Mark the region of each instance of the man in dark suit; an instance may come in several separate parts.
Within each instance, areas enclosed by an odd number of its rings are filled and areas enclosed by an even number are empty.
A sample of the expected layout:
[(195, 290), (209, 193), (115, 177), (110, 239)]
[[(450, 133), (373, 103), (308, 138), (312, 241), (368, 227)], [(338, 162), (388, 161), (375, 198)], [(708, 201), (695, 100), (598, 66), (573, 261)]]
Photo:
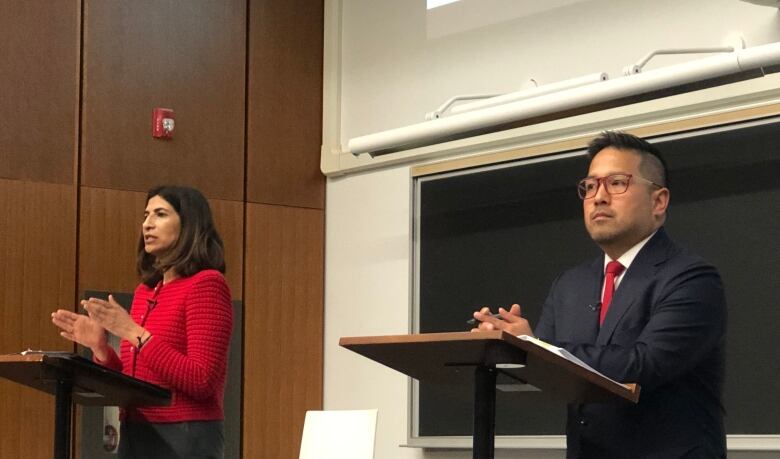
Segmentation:
[[(567, 458), (628, 459), (725, 458), (722, 395), (725, 361), (726, 307), (721, 279), (713, 265), (679, 247), (666, 234), (663, 227), (670, 196), (664, 163), (655, 147), (643, 140), (625, 133), (607, 132), (592, 141), (588, 149), (591, 160), (588, 175), (577, 187), (583, 201), (584, 226), (605, 255), (563, 273), (554, 281), (534, 332), (537, 337), (567, 350), (608, 377), (618, 381), (639, 383), (642, 389), (639, 404), (581, 404), (568, 406), (567, 435)], [(499, 308), (500, 319), (491, 316), (488, 307), (474, 313), (481, 330), (503, 329), (511, 333), (534, 336), (518, 304), (507, 310)]]

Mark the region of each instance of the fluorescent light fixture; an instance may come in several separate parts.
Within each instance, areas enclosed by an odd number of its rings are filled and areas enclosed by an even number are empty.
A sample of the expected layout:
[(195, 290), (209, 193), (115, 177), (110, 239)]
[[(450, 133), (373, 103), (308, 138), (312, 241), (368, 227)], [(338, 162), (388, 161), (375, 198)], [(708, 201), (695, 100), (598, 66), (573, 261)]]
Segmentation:
[(453, 3), (458, 1), (460, 0), (427, 0), (427, 9), (429, 10), (442, 6)]
[(780, 0), (742, 0), (742, 1), (753, 4), (763, 6), (767, 6), (771, 7), (780, 8)]
[(445, 2), (429, 0), (426, 18), (426, 34), (428, 39), (437, 39), (486, 27), (514, 21), (549, 12), (560, 8), (595, 0), (464, 0), (444, 8), (434, 8), (433, 3), (449, 4), (450, 0)]
[(470, 111), (390, 130), (353, 138), (348, 141), (347, 150), (354, 155), (365, 153), (375, 156), (449, 141), (512, 128), (557, 114), (563, 117), (629, 103), (637, 102), (637, 98), (652, 96), (659, 97), (709, 86), (755, 77), (777, 70), (780, 65), (780, 42), (735, 51), (731, 53), (698, 59), (683, 63), (535, 97)]

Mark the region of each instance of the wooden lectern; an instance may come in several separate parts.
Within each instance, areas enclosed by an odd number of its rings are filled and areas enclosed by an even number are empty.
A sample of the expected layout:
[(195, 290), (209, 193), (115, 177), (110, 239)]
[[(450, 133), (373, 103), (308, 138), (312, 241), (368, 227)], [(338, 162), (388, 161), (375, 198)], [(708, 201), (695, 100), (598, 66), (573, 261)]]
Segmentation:
[(62, 352), (35, 352), (20, 354), (0, 355), (0, 376), (17, 383), (55, 395), (55, 416), (54, 459), (66, 459), (70, 457), (71, 424), (73, 403), (91, 406), (157, 406), (170, 404), (171, 398), (170, 391), (112, 370), (72, 353)]
[(496, 382), (498, 374), (520, 384), (529, 384), (566, 403), (577, 402), (601, 402), (620, 401), (638, 403), (639, 387), (633, 384), (619, 384), (550, 350), (502, 331), (487, 331), (365, 337), (342, 337), (339, 345), (418, 380), (443, 385), (464, 384), (464, 377), (474, 381), (474, 422), (473, 459), (492, 459), (494, 455), (494, 439)]

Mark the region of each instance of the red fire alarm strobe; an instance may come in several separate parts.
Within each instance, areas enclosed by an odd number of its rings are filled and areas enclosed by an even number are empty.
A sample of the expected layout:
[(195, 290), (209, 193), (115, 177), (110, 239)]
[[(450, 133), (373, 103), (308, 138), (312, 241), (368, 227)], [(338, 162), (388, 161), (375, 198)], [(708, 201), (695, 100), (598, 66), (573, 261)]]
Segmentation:
[(174, 116), (174, 112), (172, 109), (164, 108), (153, 108), (152, 129), (153, 138), (164, 138), (171, 139), (175, 125)]

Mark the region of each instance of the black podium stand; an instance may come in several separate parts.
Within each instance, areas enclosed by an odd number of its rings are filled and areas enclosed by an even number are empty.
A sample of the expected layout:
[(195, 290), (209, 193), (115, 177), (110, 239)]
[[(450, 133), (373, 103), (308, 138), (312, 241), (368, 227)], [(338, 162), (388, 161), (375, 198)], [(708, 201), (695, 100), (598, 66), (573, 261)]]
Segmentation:
[(522, 384), (530, 384), (564, 402), (602, 402), (620, 400), (635, 404), (639, 397), (639, 387), (633, 384), (619, 384), (550, 350), (502, 331), (488, 331), (364, 337), (342, 337), (339, 345), (416, 379), (441, 385), (461, 385), (466, 377), (474, 382), (474, 422), (473, 459), (494, 459), (494, 449), (496, 381), (498, 374)]
[(157, 406), (170, 404), (171, 398), (170, 391), (101, 366), (75, 354), (64, 352), (30, 352), (23, 354), (0, 355), (0, 377), (51, 394), (55, 395), (55, 414), (54, 459), (66, 459), (70, 457), (72, 407), (73, 403), (89, 406)]

